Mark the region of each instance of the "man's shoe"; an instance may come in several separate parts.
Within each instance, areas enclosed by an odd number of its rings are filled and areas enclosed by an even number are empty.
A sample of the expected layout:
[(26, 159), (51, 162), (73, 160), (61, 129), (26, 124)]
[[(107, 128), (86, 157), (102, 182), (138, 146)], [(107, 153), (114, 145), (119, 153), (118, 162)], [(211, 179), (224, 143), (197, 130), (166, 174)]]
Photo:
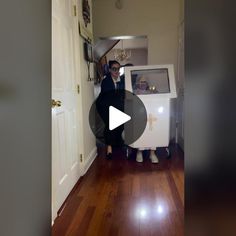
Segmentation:
[(136, 161), (140, 163), (144, 161), (143, 160), (142, 152), (138, 151), (136, 157)]
[(152, 163), (158, 163), (159, 161), (156, 155), (156, 154), (151, 152), (150, 155), (150, 159)]
[(112, 158), (112, 153), (108, 153), (106, 156), (106, 158), (107, 160), (111, 160)]

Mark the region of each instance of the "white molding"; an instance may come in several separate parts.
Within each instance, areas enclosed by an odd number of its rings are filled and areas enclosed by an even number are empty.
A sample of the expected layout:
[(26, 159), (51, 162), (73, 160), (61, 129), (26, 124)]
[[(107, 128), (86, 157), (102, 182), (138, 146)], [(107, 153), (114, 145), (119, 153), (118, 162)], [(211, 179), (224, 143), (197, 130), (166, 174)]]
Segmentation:
[(82, 176), (86, 173), (91, 165), (95, 159), (97, 155), (97, 148), (96, 145), (85, 159), (84, 157), (84, 163), (83, 167), (84, 167), (82, 172)]

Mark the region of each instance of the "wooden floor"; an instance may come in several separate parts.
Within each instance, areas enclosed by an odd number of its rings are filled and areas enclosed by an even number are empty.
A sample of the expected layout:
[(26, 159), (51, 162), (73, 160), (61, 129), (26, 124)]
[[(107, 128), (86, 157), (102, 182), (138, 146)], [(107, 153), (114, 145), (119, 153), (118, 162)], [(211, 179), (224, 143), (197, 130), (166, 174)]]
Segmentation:
[(56, 219), (52, 229), (52, 236), (62, 236), (66, 235), (71, 236), (97, 236), (114, 236), (118, 235), (133, 236), (137, 236), (141, 235), (146, 236), (152, 235), (163, 236), (179, 236), (184, 235), (184, 156), (182, 151), (176, 146), (172, 146), (171, 151), (172, 155), (171, 159), (167, 159), (164, 150), (160, 149), (158, 153), (159, 157), (159, 164), (152, 164), (147, 155), (144, 159), (144, 163), (137, 163), (134, 158), (127, 159), (122, 150), (115, 150), (115, 157), (111, 160), (106, 160), (102, 155), (98, 156), (86, 174), (81, 180), (74, 192), (69, 198), (65, 207), (60, 216)]

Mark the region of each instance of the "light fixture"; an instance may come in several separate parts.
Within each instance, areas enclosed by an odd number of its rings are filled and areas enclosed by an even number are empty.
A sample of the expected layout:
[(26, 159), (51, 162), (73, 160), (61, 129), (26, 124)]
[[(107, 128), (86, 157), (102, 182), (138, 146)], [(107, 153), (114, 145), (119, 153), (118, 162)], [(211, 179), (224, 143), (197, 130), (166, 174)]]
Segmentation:
[(123, 40), (121, 40), (121, 49), (115, 49), (114, 52), (114, 56), (115, 60), (122, 61), (129, 59), (131, 56), (131, 50), (128, 50), (128, 51), (124, 49), (123, 44)]

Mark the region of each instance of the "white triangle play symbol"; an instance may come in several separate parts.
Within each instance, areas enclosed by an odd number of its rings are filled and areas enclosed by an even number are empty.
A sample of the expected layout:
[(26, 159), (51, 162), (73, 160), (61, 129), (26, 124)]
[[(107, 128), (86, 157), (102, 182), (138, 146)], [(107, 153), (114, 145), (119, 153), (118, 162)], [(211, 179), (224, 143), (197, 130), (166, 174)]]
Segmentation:
[(125, 123), (130, 120), (131, 120), (131, 117), (123, 112), (122, 112), (114, 107), (113, 106), (109, 106), (109, 130), (112, 130)]

